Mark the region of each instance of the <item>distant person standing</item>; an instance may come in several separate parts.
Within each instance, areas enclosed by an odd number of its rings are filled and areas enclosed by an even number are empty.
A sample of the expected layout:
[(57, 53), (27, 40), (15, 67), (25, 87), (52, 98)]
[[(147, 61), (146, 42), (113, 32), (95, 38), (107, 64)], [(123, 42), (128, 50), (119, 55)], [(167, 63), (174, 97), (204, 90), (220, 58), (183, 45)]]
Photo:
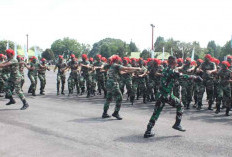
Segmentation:
[(45, 90), (46, 80), (46, 73), (47, 69), (49, 71), (51, 70), (47, 67), (46, 63), (46, 59), (44, 57), (43, 59), (42, 57), (41, 62), (39, 65), (38, 73), (38, 77), (40, 81), (40, 93), (41, 95), (45, 95), (44, 92), (45, 92), (44, 88)]

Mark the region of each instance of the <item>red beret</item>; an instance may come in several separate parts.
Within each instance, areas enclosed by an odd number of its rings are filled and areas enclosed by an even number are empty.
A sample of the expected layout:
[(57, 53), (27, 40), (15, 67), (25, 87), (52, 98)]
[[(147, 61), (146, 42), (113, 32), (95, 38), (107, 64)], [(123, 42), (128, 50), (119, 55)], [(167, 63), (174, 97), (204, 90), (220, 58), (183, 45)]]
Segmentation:
[(223, 61), (222, 64), (227, 65), (225, 66), (230, 67), (230, 63), (227, 61)]
[(9, 54), (15, 55), (15, 54), (14, 50), (10, 49), (8, 49), (7, 48), (6, 53)]
[(86, 54), (82, 54), (82, 58), (87, 59), (88, 58)]

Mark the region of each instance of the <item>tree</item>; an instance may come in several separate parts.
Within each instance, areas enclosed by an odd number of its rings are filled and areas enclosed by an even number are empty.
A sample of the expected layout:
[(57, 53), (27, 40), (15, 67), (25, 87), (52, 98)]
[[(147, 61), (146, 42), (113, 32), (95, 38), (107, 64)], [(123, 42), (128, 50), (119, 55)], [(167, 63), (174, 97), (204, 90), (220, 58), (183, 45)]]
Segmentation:
[[(94, 43), (92, 49), (89, 54), (89, 57), (94, 57), (98, 54), (101, 54), (102, 56), (107, 58), (115, 54), (119, 55), (121, 57), (128, 56), (130, 53), (131, 52), (130, 45), (126, 43), (119, 39), (108, 38), (104, 38), (106, 39), (101, 40), (98, 42)], [(135, 47), (132, 46), (132, 48), (134, 48), (137, 46), (135, 44)], [(133, 49), (135, 50), (137, 49)], [(133, 43), (132, 44), (133, 46)]]
[(224, 58), (225, 57), (223, 56), (232, 55), (231, 41), (230, 41), (226, 42), (226, 44), (221, 48), (221, 52), (220, 59), (223, 60)]
[(47, 60), (54, 60), (55, 58), (53, 51), (51, 49), (47, 49), (42, 53), (42, 57), (46, 59)]
[(149, 51), (145, 49), (144, 49), (140, 55), (140, 57), (144, 59), (145, 61), (147, 58), (151, 58), (151, 55)]
[(157, 37), (156, 41), (154, 47), (155, 45), (155, 52), (162, 52), (164, 45), (165, 47), (165, 42), (164, 37), (158, 36), (160, 37)]
[(62, 55), (64, 55), (65, 58), (68, 58), (70, 54), (75, 54), (76, 57), (80, 57), (83, 46), (74, 39), (71, 39), (67, 37), (66, 38), (60, 39), (53, 42), (51, 46), (51, 50), (54, 52), (55, 56)]
[(209, 41), (207, 47), (207, 53), (212, 55), (213, 57), (217, 57), (218, 53), (217, 55), (217, 47), (215, 43), (215, 41)]
[(138, 49), (135, 43), (131, 41), (129, 45), (130, 52), (138, 52)]
[(5, 40), (1, 40), (3, 41), (0, 41), (0, 54), (5, 54), (6, 49), (7, 45), (7, 41), (9, 43), (9, 47), (10, 49), (14, 49), (14, 42), (7, 40), (9, 41)]

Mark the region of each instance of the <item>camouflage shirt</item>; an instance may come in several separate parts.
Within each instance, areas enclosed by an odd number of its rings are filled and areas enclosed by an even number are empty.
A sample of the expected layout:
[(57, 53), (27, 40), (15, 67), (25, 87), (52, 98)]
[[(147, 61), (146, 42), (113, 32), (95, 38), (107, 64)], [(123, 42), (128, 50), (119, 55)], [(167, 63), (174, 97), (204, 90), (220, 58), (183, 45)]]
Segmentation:
[(108, 78), (118, 82), (120, 77), (120, 69), (124, 66), (115, 63), (111, 65), (108, 71)]
[(201, 68), (203, 71), (202, 78), (205, 79), (213, 79), (213, 76), (206, 73), (208, 72), (205, 71), (210, 70), (215, 70), (216, 69), (216, 65), (212, 62), (203, 62), (201, 66)]

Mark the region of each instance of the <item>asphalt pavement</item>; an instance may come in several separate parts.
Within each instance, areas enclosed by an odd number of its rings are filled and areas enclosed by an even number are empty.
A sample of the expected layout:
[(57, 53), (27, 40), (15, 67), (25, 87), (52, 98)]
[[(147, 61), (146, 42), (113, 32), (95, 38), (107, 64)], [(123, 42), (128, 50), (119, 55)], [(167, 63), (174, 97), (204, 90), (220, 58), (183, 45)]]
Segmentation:
[[(43, 96), (39, 95), (39, 83), (37, 87), (37, 96), (34, 97), (27, 93), (28, 87), (30, 83), (27, 77), (23, 90), (30, 107), (24, 111), (19, 110), (22, 104), (16, 95), (17, 104), (6, 106), (5, 104), (8, 100), (0, 98), (0, 157), (94, 157), (122, 157), (126, 156), (131, 157), (170, 157), (202, 157), (211, 157), (232, 156), (232, 117), (224, 117), (224, 111), (217, 115), (212, 111), (206, 110), (206, 104), (203, 111), (196, 111), (196, 109), (185, 110), (183, 117), (182, 124), (187, 131), (182, 132), (172, 129), (175, 119), (176, 108), (166, 105), (154, 129), (156, 134), (154, 138), (144, 139), (143, 135), (146, 129), (146, 126), (153, 111), (154, 103), (143, 104), (141, 99), (136, 102), (132, 107), (124, 95), (123, 103), (120, 113), (124, 120), (119, 121), (114, 118), (104, 119), (101, 118), (104, 101), (102, 94), (88, 99), (86, 95), (80, 96), (56, 95), (56, 73), (49, 71), (47, 75), (46, 95)], [(113, 113), (115, 102), (110, 105), (109, 114)], [(67, 92), (67, 83), (66, 85), (66, 94)]]

